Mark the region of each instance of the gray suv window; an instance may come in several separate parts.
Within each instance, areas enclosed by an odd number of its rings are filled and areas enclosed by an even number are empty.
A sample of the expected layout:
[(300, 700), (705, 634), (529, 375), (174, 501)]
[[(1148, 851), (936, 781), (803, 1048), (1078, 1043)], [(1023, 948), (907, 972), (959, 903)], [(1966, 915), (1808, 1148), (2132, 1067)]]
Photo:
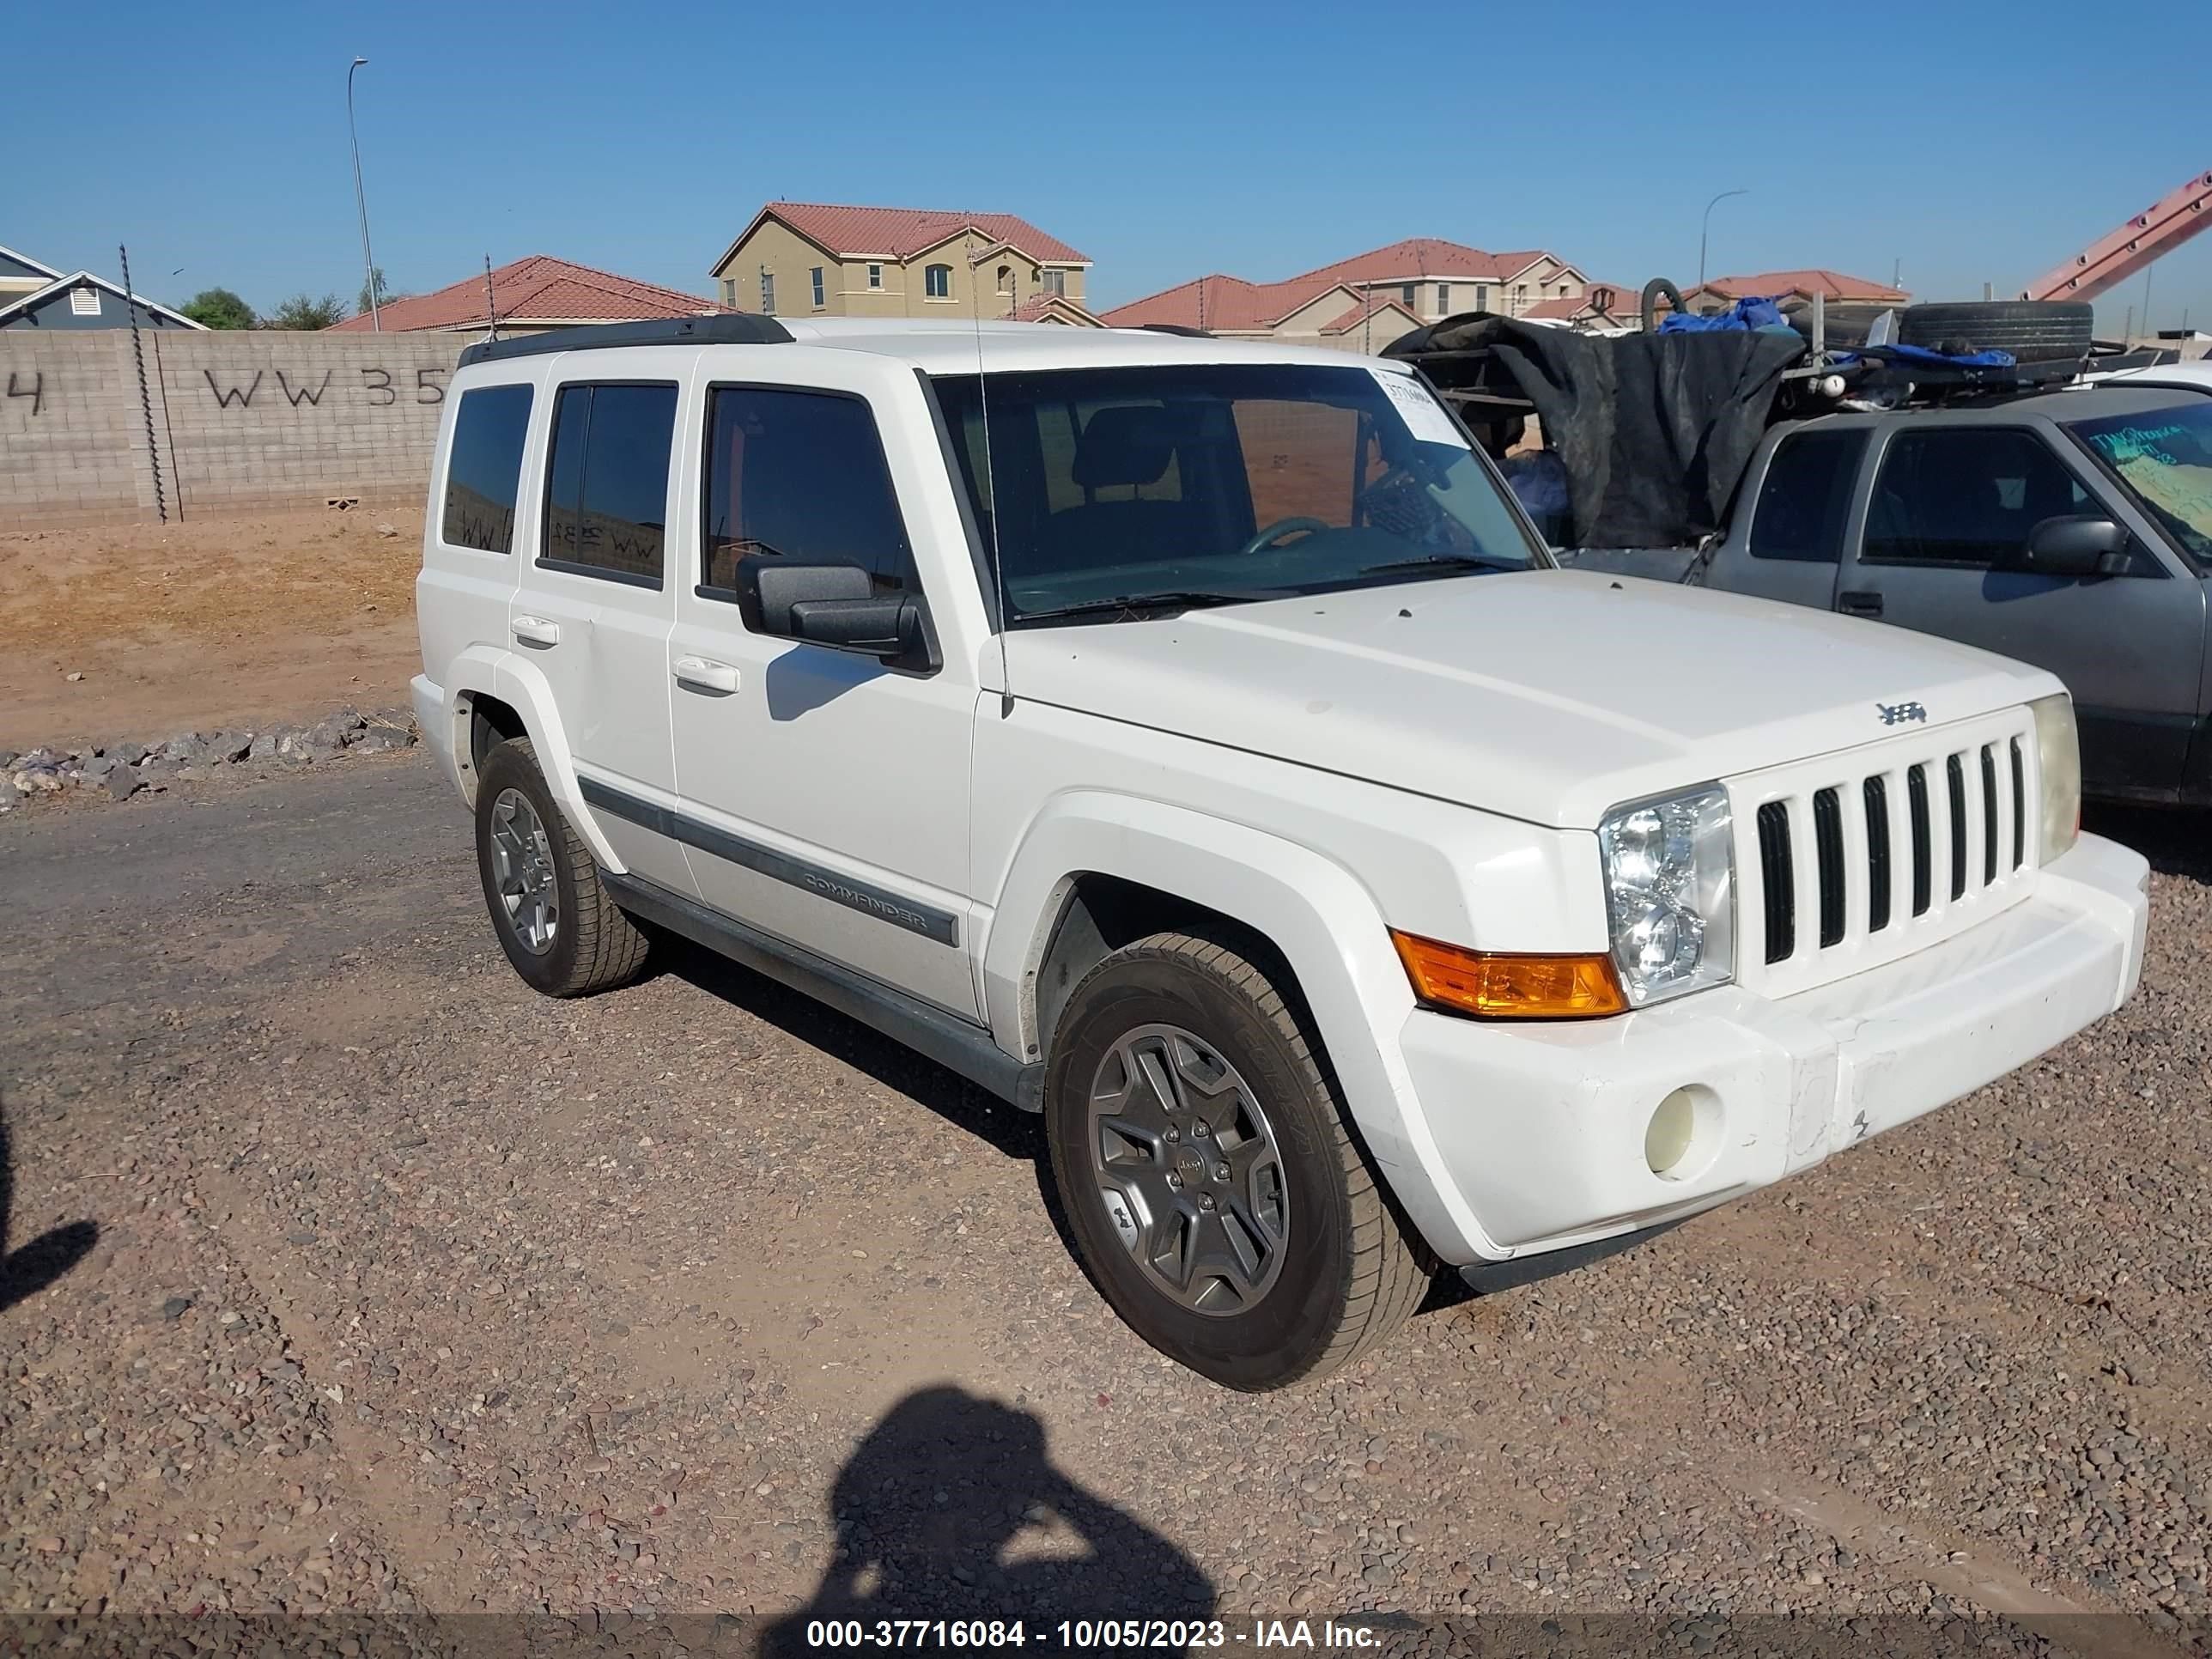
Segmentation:
[(1748, 546), (1750, 556), (1759, 559), (1831, 563), (1839, 562), (1850, 502), (1869, 434), (1863, 428), (1845, 430), (1800, 432), (1783, 440), (1771, 460), (1754, 507)]
[(505, 554), (510, 551), (524, 447), (533, 392), (528, 385), (476, 387), (463, 393), (456, 416), (448, 461), (441, 538), (447, 544)]
[(2047, 518), (2102, 510), (2039, 433), (2023, 428), (1961, 427), (1901, 433), (1892, 439), (1882, 459), (1869, 515), (1864, 556), (1868, 562), (1986, 567), (2011, 558), (2024, 546), (2033, 526)]

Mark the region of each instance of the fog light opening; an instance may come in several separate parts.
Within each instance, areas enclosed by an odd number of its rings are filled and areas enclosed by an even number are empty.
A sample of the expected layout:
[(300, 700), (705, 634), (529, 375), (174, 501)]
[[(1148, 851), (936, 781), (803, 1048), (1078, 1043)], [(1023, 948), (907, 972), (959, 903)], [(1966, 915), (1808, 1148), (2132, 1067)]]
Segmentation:
[(1719, 1113), (1718, 1101), (1710, 1090), (1692, 1085), (1674, 1088), (1662, 1099), (1649, 1120), (1644, 1138), (1644, 1154), (1648, 1169), (1661, 1179), (1677, 1181), (1689, 1178), (1711, 1162), (1710, 1151), (1717, 1145)]

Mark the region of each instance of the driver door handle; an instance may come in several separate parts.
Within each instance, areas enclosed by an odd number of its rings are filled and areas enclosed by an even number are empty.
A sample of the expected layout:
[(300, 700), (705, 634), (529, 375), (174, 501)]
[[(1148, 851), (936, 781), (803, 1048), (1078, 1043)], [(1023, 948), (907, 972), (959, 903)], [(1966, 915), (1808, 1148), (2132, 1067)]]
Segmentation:
[(1877, 619), (1883, 615), (1883, 598), (1878, 591), (1844, 591), (1838, 594), (1837, 608), (1842, 614)]
[(546, 647), (556, 646), (562, 637), (559, 623), (550, 619), (534, 616), (520, 615), (513, 617), (511, 626), (514, 636), (520, 641)]
[(675, 659), (672, 666), (673, 676), (678, 683), (696, 689), (722, 694), (734, 693), (739, 684), (738, 669), (732, 665), (694, 655), (685, 655)]

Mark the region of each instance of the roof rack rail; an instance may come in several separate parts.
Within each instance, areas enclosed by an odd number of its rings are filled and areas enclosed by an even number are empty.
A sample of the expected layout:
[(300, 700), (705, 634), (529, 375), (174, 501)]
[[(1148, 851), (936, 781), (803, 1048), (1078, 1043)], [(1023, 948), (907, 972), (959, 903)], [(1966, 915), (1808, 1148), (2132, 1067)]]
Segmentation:
[(793, 335), (775, 318), (753, 313), (736, 313), (556, 328), (538, 334), (477, 343), (465, 349), (459, 358), (459, 366), (535, 355), (623, 346), (664, 344), (761, 344), (793, 343)]
[(1137, 325), (1140, 330), (1188, 337), (1209, 338), (1216, 337), (1212, 331), (1187, 325), (1156, 322)]

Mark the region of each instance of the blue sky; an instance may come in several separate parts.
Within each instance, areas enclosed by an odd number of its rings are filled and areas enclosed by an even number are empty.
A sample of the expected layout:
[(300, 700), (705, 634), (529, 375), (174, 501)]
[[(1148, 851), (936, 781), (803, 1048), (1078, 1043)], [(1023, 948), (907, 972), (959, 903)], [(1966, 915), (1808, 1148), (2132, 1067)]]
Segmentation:
[[(358, 292), (362, 270), (345, 126), (344, 71), (359, 52), (358, 119), (376, 256), (394, 289), (419, 292), (520, 255), (544, 252), (705, 294), (710, 264), (763, 201), (775, 198), (1019, 212), (1092, 257), (1092, 301), (1109, 306), (1212, 269), (1272, 279), (1406, 235), (1442, 236), (1493, 249), (1548, 247), (1605, 280), (1695, 276), (1699, 210), (1716, 191), (1748, 188), (1712, 214), (1712, 273), (1815, 264), (1902, 282), (1923, 299), (2003, 295), (2212, 162), (2212, 126), (2196, 93), (2125, 68), (2201, 40), (2205, 0), (2142, 0), (2116, 31), (2046, 0), (1941, 0), (1826, 14), (1735, 8), (1693, 25), (1613, 0), (1512, 8), (1156, 3), (989, 8), (857, 0), (757, 9), (665, 0), (651, 7), (271, 3), (248, 0), (191, 13), (116, 0), (100, 9), (27, 6), (10, 18), (0, 142), (16, 162), (0, 196), (0, 242), (56, 264), (115, 272), (115, 244), (128, 240), (140, 290), (172, 301), (219, 283), (264, 309), (295, 290)], [(2155, 267), (2152, 315), (2212, 326), (2212, 234)], [(2140, 277), (2104, 302), (2108, 330), (2143, 298)]]

